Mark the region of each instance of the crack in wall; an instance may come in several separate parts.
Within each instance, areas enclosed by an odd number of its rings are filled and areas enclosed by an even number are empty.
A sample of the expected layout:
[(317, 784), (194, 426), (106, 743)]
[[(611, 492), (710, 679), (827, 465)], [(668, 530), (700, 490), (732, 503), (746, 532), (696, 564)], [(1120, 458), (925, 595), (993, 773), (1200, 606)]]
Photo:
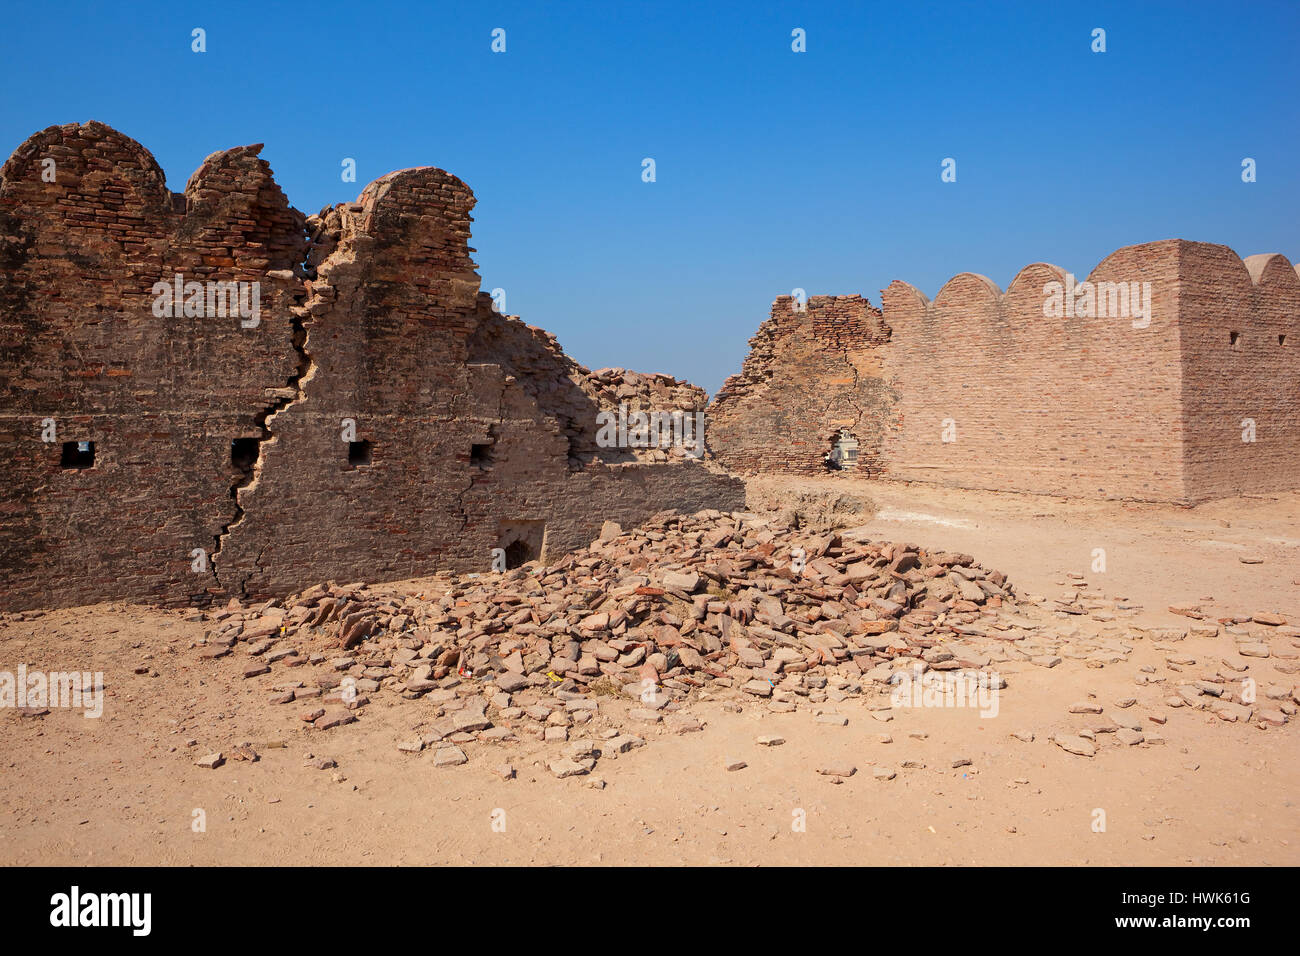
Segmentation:
[[(257, 453), (250, 464), (240, 467), (241, 474), (231, 485), (229, 493), (235, 505), (234, 515), (216, 534), (216, 546), (210, 557), (210, 569), (217, 584), (224, 592), (225, 587), (220, 578), (220, 562), (227, 540), (234, 529), (243, 522), (247, 512), (240, 498), (240, 492), (254, 489), (259, 481), (265, 461), (265, 445), (277, 440), (271, 428), (274, 419), (286, 409), (304, 400), (306, 384), (314, 377), (317, 365), (308, 348), (309, 333), (304, 320), (310, 313), (309, 309), (295, 302), (290, 308), (290, 320), (292, 331), (290, 343), (298, 358), (294, 373), (288, 377), (286, 387), (273, 389), (277, 399), (257, 413), (253, 421), (261, 433), (257, 440)], [(247, 597), (247, 575), (239, 581), (240, 597)], [(301, 292), (294, 293), (294, 300), (300, 300), (308, 294), (305, 286)], [(260, 570), (263, 548), (255, 560), (255, 566)]]

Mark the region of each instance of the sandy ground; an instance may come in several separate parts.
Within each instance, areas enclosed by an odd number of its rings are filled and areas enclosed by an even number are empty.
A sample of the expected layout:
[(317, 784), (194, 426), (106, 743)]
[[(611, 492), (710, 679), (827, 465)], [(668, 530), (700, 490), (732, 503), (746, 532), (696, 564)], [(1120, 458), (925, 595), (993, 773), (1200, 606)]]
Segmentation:
[[(1009, 661), (996, 667), (1007, 683), (995, 718), (967, 708), (898, 708), (886, 724), (853, 699), (840, 705), (848, 726), (817, 723), (810, 711), (773, 715), (760, 703), (709, 700), (690, 705), (706, 729), (678, 736), (652, 727), (636, 730), (648, 745), (597, 763), (600, 790), (586, 777), (555, 779), (543, 763), (560, 748), (537, 741), (466, 745), (467, 765), (437, 768), (431, 752), (404, 754), (395, 746), (428, 716), (424, 703), (379, 695), (354, 724), (321, 733), (299, 721), (300, 704), (271, 705), (272, 676), (242, 680), (243, 652), (214, 662), (195, 654), (206, 625), (193, 614), (119, 605), (63, 610), (0, 623), (0, 670), (102, 670), (107, 696), (101, 719), (63, 708), (37, 718), (0, 711), (0, 861), (9, 864), (892, 864), (1299, 864), (1300, 858), (1300, 735), (1296, 723), (1267, 731), (1165, 703), (1174, 682), (1235, 664), (1265, 684), (1295, 686), (1295, 640), (1274, 639), (1272, 659), (1241, 658), (1227, 634), (1168, 643), (1132, 636), (1129, 623), (1185, 628), (1193, 622), (1167, 612), (1168, 604), (1198, 604), (1213, 617), (1273, 612), (1300, 623), (1300, 495), (1241, 498), (1185, 509), (871, 483), (864, 488), (880, 509), (867, 527), (880, 538), (963, 551), (1008, 574), (1020, 591), (1054, 598), (1076, 593), (1068, 572), (1084, 573), (1088, 592), (1142, 606), (1117, 624), (1082, 619), (1098, 633), (1118, 627), (1132, 653), (1104, 667), (1069, 657), (1053, 669)], [(1047, 739), (1080, 726), (1069, 705), (1085, 699), (1142, 721), (1166, 742), (1125, 747), (1101, 733), (1096, 757), (1069, 755)], [(208, 770), (194, 765), (199, 756), (248, 741), (261, 757)], [(621, 726), (620, 702), (603, 703), (596, 729)], [(837, 763), (858, 768), (847, 780), (816, 772)], [(1095, 548), (1106, 550), (1106, 571), (1092, 571)], [(759, 734), (784, 736), (782, 746), (758, 746)], [(336, 760), (337, 768), (315, 769), (307, 756)], [(518, 770), (509, 781), (491, 771), (505, 762)], [(1114, 703), (1129, 696), (1138, 702), (1121, 712)]]

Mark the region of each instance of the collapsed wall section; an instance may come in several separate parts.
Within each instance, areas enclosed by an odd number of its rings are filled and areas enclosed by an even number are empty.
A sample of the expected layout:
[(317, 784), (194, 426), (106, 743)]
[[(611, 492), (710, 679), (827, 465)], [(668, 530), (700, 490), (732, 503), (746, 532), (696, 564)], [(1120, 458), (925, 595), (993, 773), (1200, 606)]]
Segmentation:
[(709, 449), (725, 467), (740, 473), (776, 472), (809, 475), (826, 473), (825, 458), (842, 429), (847, 429), (859, 442), (858, 470), (864, 475), (878, 474), (883, 466), (880, 450), (888, 410), (894, 398), (884, 378), (879, 348), (892, 334), (881, 313), (860, 295), (810, 297), (803, 305), (787, 295), (776, 298), (769, 317), (750, 341), (751, 351), (740, 374), (729, 377), (710, 405), (707, 431)]
[(358, 201), (327, 212), (335, 248), (306, 283), (310, 293), (296, 315), (304, 328), (308, 369), (298, 382), (299, 397), (274, 415), (256, 479), (239, 493), (244, 515), (229, 531), (220, 559), (222, 582), (239, 594), (278, 594), (320, 578), (385, 581), (435, 567), (461, 531), (457, 497), (468, 482), (466, 460), (471, 428), (457, 417), (456, 398), (466, 390), (466, 340), (472, 330), (477, 281), (467, 247), (472, 195), (462, 182), (440, 170), (424, 169), (393, 173), (367, 187)]

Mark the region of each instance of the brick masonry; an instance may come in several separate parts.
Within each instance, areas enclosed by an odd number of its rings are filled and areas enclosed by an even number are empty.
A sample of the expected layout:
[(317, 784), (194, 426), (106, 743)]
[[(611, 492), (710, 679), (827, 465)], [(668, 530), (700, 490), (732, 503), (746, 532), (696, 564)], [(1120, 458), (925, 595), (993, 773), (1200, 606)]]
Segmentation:
[[(0, 610), (126, 599), (170, 605), (280, 595), (323, 579), (385, 581), (446, 570), (489, 570), (493, 548), (505, 548), (514, 559), (554, 556), (591, 541), (606, 518), (633, 524), (660, 510), (743, 507), (743, 486), (708, 463), (596, 446), (597, 412), (611, 408), (610, 370), (592, 373), (565, 356), (552, 335), (492, 310), (469, 255), (472, 192), (458, 178), (435, 168), (402, 169), (366, 186), (358, 199), (307, 217), (290, 206), (255, 145), (214, 153), (175, 195), (149, 151), (106, 125), (94, 123), (50, 127), (23, 143), (0, 171), (0, 496)], [(178, 273), (188, 280), (260, 282), (260, 323), (244, 329), (239, 317), (155, 317), (153, 285)], [(668, 378), (615, 371), (620, 384), (629, 375), (642, 408), (661, 402), (705, 403), (702, 391)], [(94, 441), (94, 466), (63, 467), (63, 444)], [(235, 439), (254, 449), (251, 461), (233, 454)], [(209, 569), (193, 571), (195, 548), (202, 551)]]
[[(1085, 497), (1195, 502), (1229, 494), (1300, 488), (1300, 365), (1294, 351), (1300, 331), (1300, 276), (1283, 255), (1253, 256), (1243, 261), (1227, 246), (1171, 240), (1118, 249), (1087, 277), (1088, 282), (1150, 282), (1152, 300), (1150, 325), (1136, 329), (1129, 317), (1045, 317), (1045, 284), (1066, 281), (1063, 270), (1040, 262), (1023, 269), (1005, 293), (984, 276), (961, 274), (949, 281), (932, 302), (909, 284), (895, 280), (884, 292), (880, 312), (857, 296), (812, 297), (802, 314), (783, 296), (755, 337), (741, 374), (729, 379), (710, 406), (709, 446), (720, 462), (739, 472), (819, 473), (835, 427), (846, 422), (862, 444), (860, 473), (958, 486)], [(1253, 420), (1254, 442), (1241, 440)]]
[(893, 401), (882, 373), (880, 348), (891, 336), (880, 311), (860, 295), (810, 297), (801, 310), (789, 295), (775, 300), (770, 316), (750, 341), (751, 351), (740, 374), (729, 378), (710, 406), (707, 430), (709, 447), (731, 470), (744, 473), (779, 472), (808, 475), (825, 474), (824, 457), (841, 428), (848, 428), (861, 440), (860, 466), (864, 475), (878, 474), (883, 464), (877, 453), (886, 419), (874, 411), (888, 407)]

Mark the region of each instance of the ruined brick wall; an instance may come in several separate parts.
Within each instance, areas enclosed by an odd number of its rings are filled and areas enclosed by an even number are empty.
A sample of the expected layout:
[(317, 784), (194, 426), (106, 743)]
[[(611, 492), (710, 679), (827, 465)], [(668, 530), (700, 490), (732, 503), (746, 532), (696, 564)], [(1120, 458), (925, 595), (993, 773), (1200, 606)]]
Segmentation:
[[(472, 192), (457, 178), (432, 167), (396, 172), (369, 185), (358, 199), (307, 219), (289, 206), (254, 146), (214, 153), (192, 177), (183, 196), (170, 194), (157, 164), (143, 147), (100, 123), (50, 128), (26, 141), (4, 167), (0, 195), (4, 243), (0, 250), (0, 434), (7, 450), (0, 468), (0, 607), (19, 608), (128, 598), (175, 605), (230, 594), (269, 597), (328, 578), (386, 580), (446, 570), (488, 570), (492, 548), (531, 537), (551, 555), (591, 540), (606, 517), (632, 524), (663, 508), (740, 507), (740, 484), (699, 464), (611, 466), (593, 454), (598, 401), (551, 336), (495, 314), (481, 293), (468, 246)], [(256, 327), (244, 328), (239, 318), (154, 317), (152, 285), (180, 273), (188, 280), (260, 281), (262, 314)], [(62, 442), (95, 441), (93, 468), (61, 468)], [(58, 442), (42, 442), (41, 423), (47, 416), (57, 422)], [(236, 439), (250, 439), (252, 456), (237, 462), (231, 448)], [(195, 547), (211, 556), (207, 573), (191, 570)], [(42, 181), (43, 159), (55, 158), (55, 182)]]
[(703, 389), (668, 375), (656, 373), (642, 373), (621, 368), (606, 368), (584, 374), (580, 381), (582, 388), (605, 410), (618, 413), (629, 419), (635, 412), (681, 414), (691, 420), (678, 431), (663, 424), (658, 435), (659, 446), (631, 447), (615, 458), (608, 449), (600, 449), (596, 452), (606, 461), (643, 461), (662, 462), (695, 456), (698, 450), (696, 430), (703, 432), (704, 417), (694, 418), (694, 413), (704, 413), (708, 406), (708, 393)]
[[(847, 416), (861, 412), (854, 430), (876, 436), (874, 467), (858, 473), (976, 488), (1100, 498), (1127, 498), (1188, 503), (1237, 492), (1300, 487), (1300, 367), (1292, 359), (1300, 294), (1295, 269), (1281, 256), (1253, 257), (1245, 263), (1224, 246), (1169, 240), (1118, 249), (1085, 278), (1089, 282), (1151, 283), (1150, 322), (1133, 315), (1045, 316), (1046, 284), (1067, 281), (1064, 270), (1041, 262), (1024, 268), (1005, 293), (985, 277), (963, 273), (948, 282), (932, 302), (907, 283), (895, 281), (882, 294), (887, 340), (864, 334), (849, 345), (815, 335), (808, 324), (776, 309), (755, 338), (742, 375), (729, 380), (710, 408), (710, 444), (727, 466), (755, 472), (813, 473), (825, 448), (794, 443), (819, 439), (826, 424), (816, 411)], [(1255, 443), (1241, 442), (1242, 421), (1251, 417), (1257, 424)], [(845, 384), (856, 373), (859, 386)]]
[[(162, 601), (203, 594), (211, 579), (191, 572), (191, 549), (213, 550), (222, 526), (233, 518), (231, 439), (260, 433), (255, 423), (267, 385), (284, 384), (293, 366), (287, 310), (294, 283), (266, 276), (300, 262), (305, 241), (299, 221), (253, 146), (212, 154), (190, 180), (184, 195), (172, 195), (155, 160), (143, 147), (100, 123), (51, 127), (26, 140), (0, 170), (0, 440), (0, 594), (6, 607), (127, 596)], [(153, 284), (180, 272), (188, 279), (259, 279), (262, 283), (260, 326), (244, 330), (238, 318), (155, 317)], [(83, 440), (96, 442), (93, 470), (60, 467), (62, 445)], [(42, 441), (46, 418), (55, 422), (54, 442)]]
[(740, 473), (778, 472), (813, 475), (826, 473), (824, 458), (841, 428), (848, 428), (860, 442), (859, 471), (865, 475), (878, 473), (882, 466), (880, 446), (891, 396), (882, 375), (879, 347), (891, 337), (881, 312), (859, 295), (810, 297), (801, 311), (789, 295), (776, 298), (769, 317), (750, 341), (751, 351), (740, 374), (729, 377), (710, 405), (707, 429), (709, 449), (725, 467)]
[(411, 576), (446, 564), (463, 527), (458, 498), (470, 481), (468, 455), (477, 429), (464, 418), (463, 398), (469, 388), (466, 341), (474, 328), (478, 283), (468, 249), (472, 193), (459, 179), (434, 168), (391, 173), (366, 187), (358, 201), (329, 212), (335, 248), (320, 265), (297, 318), (306, 332), (300, 351), (306, 364), (294, 398), (267, 422), (271, 438), (263, 444), (254, 479), (238, 493), (243, 516), (231, 527), (216, 562), (222, 585), (239, 593), (281, 593), (303, 584), (303, 568), (319, 579), (380, 580)]

